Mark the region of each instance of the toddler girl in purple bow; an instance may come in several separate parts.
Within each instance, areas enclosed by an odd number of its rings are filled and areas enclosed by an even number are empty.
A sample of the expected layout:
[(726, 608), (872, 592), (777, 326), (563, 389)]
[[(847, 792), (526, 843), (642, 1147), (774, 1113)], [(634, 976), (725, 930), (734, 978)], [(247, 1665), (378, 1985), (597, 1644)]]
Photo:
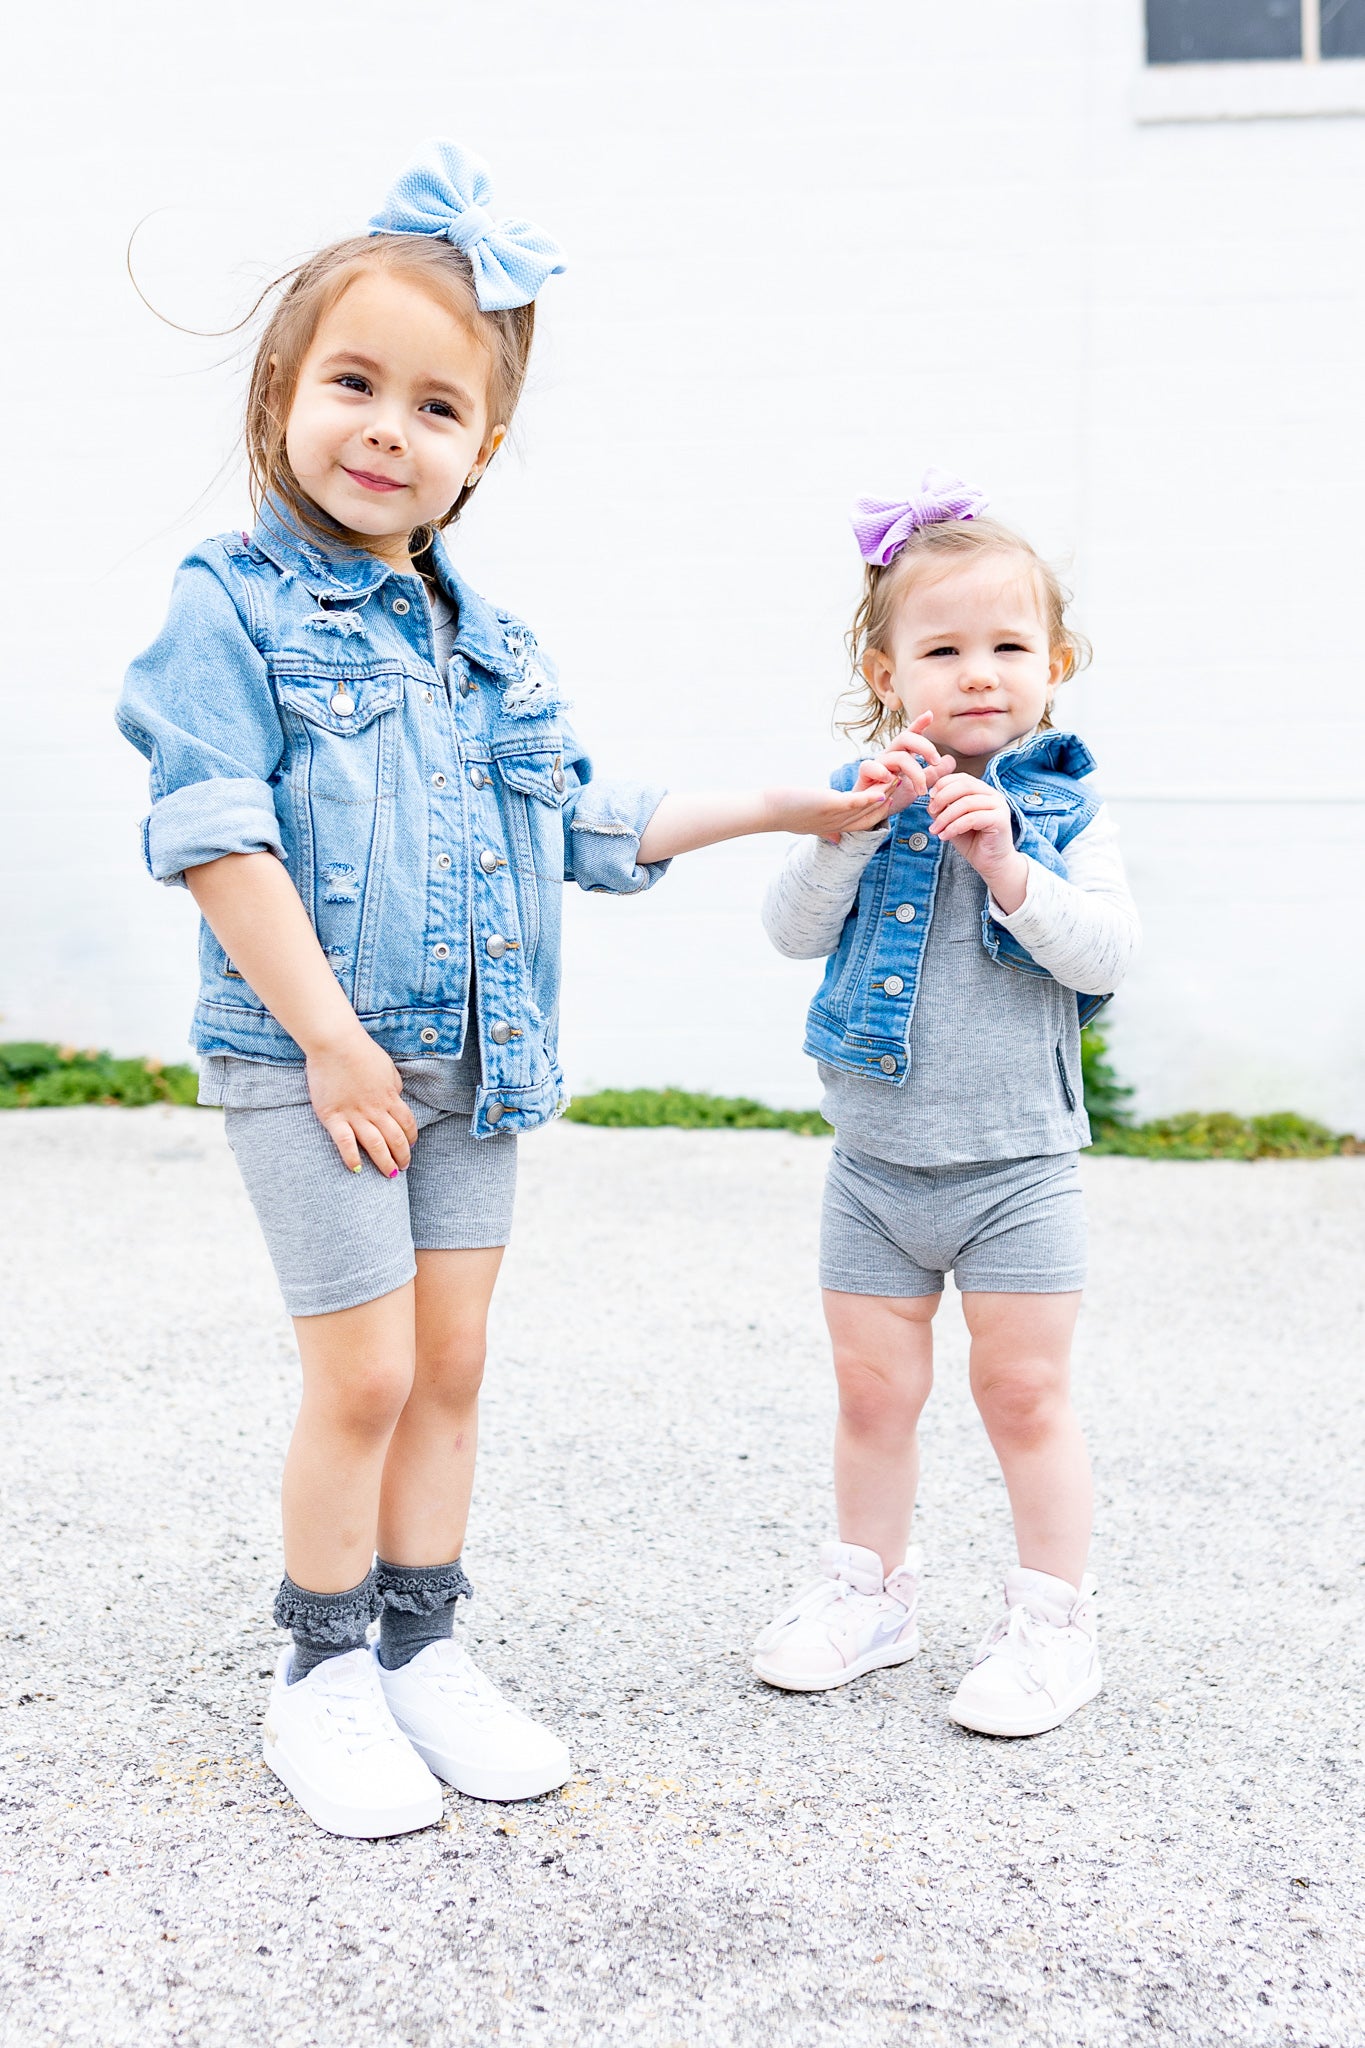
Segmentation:
[(764, 924), (781, 953), (830, 961), (809, 1013), (805, 1048), (818, 1059), (835, 1138), (824, 1199), (820, 1267), (839, 1394), (834, 1456), (838, 1533), (820, 1550), (820, 1577), (756, 1639), (754, 1671), (774, 1687), (825, 1690), (916, 1654), (922, 1561), (909, 1544), (918, 1472), (917, 1424), (932, 1383), (932, 1321), (952, 1270), (971, 1337), (971, 1388), (1008, 1488), (1019, 1562), (1004, 1573), (1004, 1602), (949, 1710), (965, 1728), (1016, 1737), (1055, 1727), (1101, 1688), (1088, 1557), (1092, 1497), (1087, 1454), (1069, 1396), (1069, 1357), (1086, 1261), (1078, 1150), (1090, 1141), (1081, 1088), (1080, 1027), (1117, 986), (1137, 944), (1137, 919), (1087, 748), (1052, 725), (1053, 697), (1084, 656), (1055, 576), (1021, 536), (986, 516), (981, 495), (932, 472), (914, 499), (859, 501), (852, 520), (867, 570), (850, 640), (862, 697), (845, 730), (884, 754), (841, 769), (833, 784), (852, 789), (892, 769), (902, 782), (890, 820), (798, 842), (767, 896)]

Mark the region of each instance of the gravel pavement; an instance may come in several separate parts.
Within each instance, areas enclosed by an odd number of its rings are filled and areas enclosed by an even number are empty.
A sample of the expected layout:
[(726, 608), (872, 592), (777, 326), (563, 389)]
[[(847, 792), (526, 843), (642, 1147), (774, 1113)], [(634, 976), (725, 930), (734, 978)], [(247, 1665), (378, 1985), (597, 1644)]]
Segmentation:
[(561, 1125), (524, 1143), (519, 1227), (498, 1298), (471, 1543), (473, 1644), (493, 1674), (566, 1734), (579, 1772), (562, 1794), (514, 1808), (448, 1797), (441, 1827), (374, 1845), (319, 1835), (258, 1761), (258, 1727), (276, 1647), (277, 1475), (296, 1391), (292, 1340), (215, 1114), (85, 1109), (2, 1116), (4, 1664), (0, 1680), (0, 2039), (7, 2047), (434, 2048), (479, 2042), (816, 2048), (816, 2044), (1365, 2044), (1360, 1737), (1365, 1539), (1360, 1520), (1365, 1159), (1247, 1166), (1087, 1160), (1095, 1277), (1079, 1334), (1079, 1394), (1095, 1453), (1106, 1692), (1059, 1732), (1016, 1745), (964, 1735), (944, 1710), (1011, 1556), (1004, 1493), (965, 1391), (963, 1327), (954, 1300), (940, 1313), (940, 1379), (924, 1432), (925, 1651), (910, 1665), (823, 1696), (774, 1695), (748, 1675), (746, 1643), (780, 1598), (805, 1581), (830, 1517), (831, 1384), (812, 1265), (824, 1142), (774, 1134), (611, 1132)]

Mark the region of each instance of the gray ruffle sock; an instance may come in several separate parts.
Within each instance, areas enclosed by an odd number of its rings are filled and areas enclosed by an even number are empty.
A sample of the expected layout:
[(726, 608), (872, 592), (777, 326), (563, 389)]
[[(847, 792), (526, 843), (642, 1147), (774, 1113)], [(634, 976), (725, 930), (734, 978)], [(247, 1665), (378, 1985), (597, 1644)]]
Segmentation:
[(402, 1567), (378, 1558), (374, 1575), (381, 1611), (379, 1649), (380, 1661), (387, 1670), (399, 1668), (432, 1644), (452, 1637), (456, 1603), (474, 1594), (458, 1558), (451, 1563), (428, 1567)]
[(286, 1575), (282, 1581), (273, 1607), (276, 1625), (290, 1630), (294, 1639), (289, 1681), (296, 1684), (321, 1662), (364, 1646), (369, 1625), (380, 1609), (374, 1568), (355, 1588), (333, 1593), (316, 1593), (300, 1587)]

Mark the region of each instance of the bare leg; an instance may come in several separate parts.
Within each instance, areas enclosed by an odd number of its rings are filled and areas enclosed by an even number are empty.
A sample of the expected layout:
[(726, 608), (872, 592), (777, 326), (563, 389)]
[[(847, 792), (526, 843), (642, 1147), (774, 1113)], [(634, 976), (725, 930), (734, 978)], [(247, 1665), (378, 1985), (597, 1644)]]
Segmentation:
[(293, 1319), (303, 1370), (303, 1396), (285, 1464), (282, 1499), (286, 1571), (295, 1584), (316, 1592), (340, 1592), (360, 1583), (370, 1570), (378, 1525), (381, 1480), (390, 1439), (412, 1388), (414, 1365), (414, 1289), (411, 1283), (374, 1301), (336, 1313)]
[(826, 1290), (822, 1299), (833, 1346), (840, 1404), (835, 1441), (835, 1486), (840, 1540), (876, 1551), (888, 1576), (902, 1564), (909, 1538), (918, 1479), (917, 1422), (932, 1385), (932, 1319), (942, 1296), (902, 1298), (864, 1296)]
[(1070, 1348), (1081, 1297), (1077, 1292), (1056, 1295), (973, 1293), (963, 1295), (963, 1309), (971, 1337), (971, 1390), (1003, 1472), (1010, 1499), (1020, 1564), (1078, 1585), (1085, 1568), (1091, 1533), (1093, 1496), (1088, 1455), (1069, 1393)]
[(394, 1428), (384, 1466), (378, 1525), (378, 1552), (388, 1563), (426, 1567), (451, 1562), (462, 1550), (472, 1488), (477, 1440), (478, 1396), (485, 1362), (487, 1313), (504, 1251), (500, 1248), (417, 1252), (416, 1294), (416, 1362), (411, 1391)]

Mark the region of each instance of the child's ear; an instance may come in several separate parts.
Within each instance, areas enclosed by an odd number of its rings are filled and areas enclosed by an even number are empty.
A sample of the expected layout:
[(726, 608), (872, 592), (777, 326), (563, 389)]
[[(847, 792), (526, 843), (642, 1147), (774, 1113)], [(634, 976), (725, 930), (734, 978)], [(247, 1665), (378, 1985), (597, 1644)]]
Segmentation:
[(874, 693), (888, 708), (901, 709), (900, 699), (893, 682), (893, 665), (885, 654), (879, 649), (869, 648), (861, 664), (861, 672)]
[(470, 473), (467, 483), (471, 485), (478, 480), (506, 439), (507, 427), (500, 424), (491, 429), (480, 450), (476, 463)]

